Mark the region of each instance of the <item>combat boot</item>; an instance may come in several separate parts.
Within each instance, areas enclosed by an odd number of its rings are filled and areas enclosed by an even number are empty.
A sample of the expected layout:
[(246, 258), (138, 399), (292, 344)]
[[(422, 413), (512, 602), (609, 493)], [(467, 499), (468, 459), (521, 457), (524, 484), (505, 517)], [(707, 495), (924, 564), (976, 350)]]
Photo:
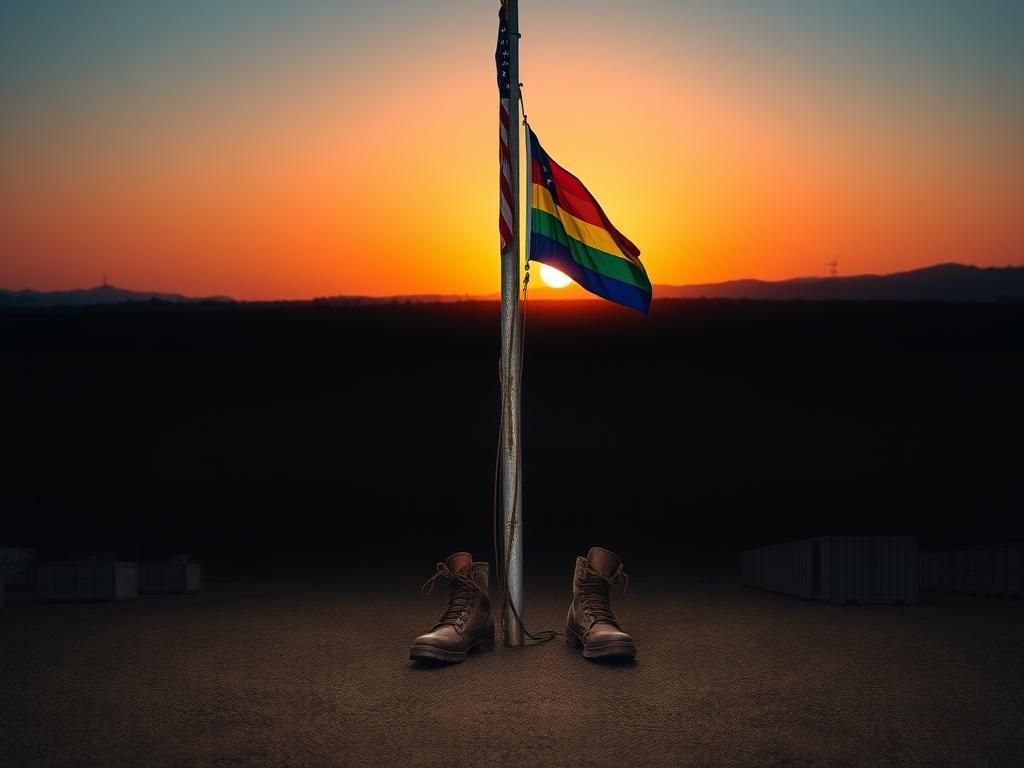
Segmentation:
[(449, 582), (450, 592), (447, 609), (431, 631), (416, 638), (410, 649), (410, 659), (447, 662), (462, 662), (470, 651), (493, 651), (495, 632), (488, 589), (489, 567), (486, 562), (473, 562), (471, 554), (462, 552), (451, 555), (444, 563), (437, 563), (437, 572), (423, 585), (422, 594), (430, 594), (437, 580), (443, 578)]
[(620, 558), (608, 550), (598, 547), (592, 547), (586, 558), (577, 557), (573, 581), (573, 596), (567, 616), (566, 641), (570, 646), (581, 649), (584, 657), (593, 659), (604, 658), (633, 658), (636, 654), (635, 644), (631, 637), (622, 630), (610, 606), (609, 590), (611, 585), (622, 580), (628, 586), (628, 577), (623, 570)]

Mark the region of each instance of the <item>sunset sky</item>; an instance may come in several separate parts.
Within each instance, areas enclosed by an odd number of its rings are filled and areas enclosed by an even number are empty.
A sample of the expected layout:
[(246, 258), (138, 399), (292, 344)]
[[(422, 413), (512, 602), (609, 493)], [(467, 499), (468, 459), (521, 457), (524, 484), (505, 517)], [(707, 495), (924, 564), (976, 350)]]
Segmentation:
[[(497, 292), (497, 98), (493, 60), (498, 0), (294, 0), (0, 0), (0, 288), (63, 289), (96, 285), (104, 272), (119, 287), (252, 298), (299, 298), (337, 294)], [(583, 178), (620, 230), (637, 244), (655, 285), (820, 274), (837, 258), (840, 273), (890, 272), (947, 261), (999, 266), (1024, 263), (1024, 6), (1019, 0), (521, 0), (522, 76), (531, 123), (553, 158)]]

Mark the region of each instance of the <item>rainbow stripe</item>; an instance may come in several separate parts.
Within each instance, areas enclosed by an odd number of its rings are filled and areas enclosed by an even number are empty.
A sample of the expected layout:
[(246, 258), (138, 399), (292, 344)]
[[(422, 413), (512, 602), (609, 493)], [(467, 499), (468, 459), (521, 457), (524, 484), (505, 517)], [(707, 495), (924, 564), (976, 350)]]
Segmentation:
[(646, 313), (652, 297), (652, 287), (645, 270), (639, 259), (639, 249), (613, 226), (599, 205), (580, 180), (553, 161), (542, 148), (535, 134), (529, 129), (531, 164), (531, 217), (530, 258), (558, 269), (588, 291), (603, 298)]

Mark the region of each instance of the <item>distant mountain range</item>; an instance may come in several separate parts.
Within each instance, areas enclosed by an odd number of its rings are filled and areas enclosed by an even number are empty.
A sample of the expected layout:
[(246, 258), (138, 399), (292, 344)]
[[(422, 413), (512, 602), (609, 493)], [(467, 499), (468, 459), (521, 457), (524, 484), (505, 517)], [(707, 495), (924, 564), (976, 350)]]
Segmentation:
[(1024, 267), (986, 268), (949, 263), (895, 274), (800, 278), (781, 281), (739, 280), (713, 284), (674, 286), (654, 286), (655, 298), (715, 298), (773, 300), (897, 300), (956, 301), (992, 301), (1008, 298), (1024, 298)]
[(104, 305), (154, 301), (171, 303), (232, 302), (231, 298), (222, 296), (195, 298), (177, 294), (132, 291), (109, 285), (104, 285), (88, 289), (79, 289), (66, 291), (42, 292), (31, 290), (12, 291), (0, 289), (0, 306), (38, 307)]
[[(654, 299), (682, 298), (687, 299), (713, 298), (727, 299), (824, 301), (828, 300), (989, 301), (1011, 298), (1024, 298), (1024, 267), (984, 268), (951, 263), (887, 275), (864, 275), (844, 277), (808, 277), (777, 281), (765, 281), (749, 279), (707, 284), (654, 286)], [(470, 300), (497, 300), (498, 294), (472, 296), (452, 295), (422, 295), (383, 297), (337, 296), (315, 299), (317, 303), (345, 305), (395, 303), (431, 303)], [(579, 290), (565, 293), (541, 286), (531, 288), (531, 295), (540, 298), (586, 298), (590, 296)]]
[[(883, 275), (797, 278), (783, 281), (739, 280), (717, 283), (675, 286), (654, 285), (654, 298), (711, 299), (792, 300), (825, 301), (831, 300), (888, 301), (994, 301), (1004, 299), (1024, 299), (1024, 267), (982, 268), (958, 264), (944, 264), (906, 272)], [(133, 302), (234, 302), (232, 298), (221, 296), (194, 298), (176, 294), (131, 291), (106, 285), (88, 289), (53, 292), (0, 290), (0, 306), (42, 307), (117, 304)], [(446, 303), (471, 300), (497, 300), (498, 294), (484, 295), (422, 294), (379, 297), (346, 295), (316, 298), (312, 303), (345, 306), (372, 304), (417, 303)], [(544, 298), (564, 298), (558, 291), (542, 288), (532, 294)], [(579, 299), (581, 292), (564, 297)]]

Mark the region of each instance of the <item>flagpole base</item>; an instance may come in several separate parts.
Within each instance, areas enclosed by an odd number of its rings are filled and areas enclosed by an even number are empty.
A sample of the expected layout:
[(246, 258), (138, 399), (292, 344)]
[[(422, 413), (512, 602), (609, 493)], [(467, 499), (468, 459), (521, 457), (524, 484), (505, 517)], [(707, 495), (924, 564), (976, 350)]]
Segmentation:
[(522, 647), (525, 643), (525, 632), (521, 621), (524, 617), (523, 544), (521, 518), (521, 505), (516, 503), (516, 514), (518, 518), (514, 524), (507, 524), (505, 529), (504, 552), (507, 553), (505, 581), (505, 595), (503, 620), (504, 634), (503, 640), (506, 647)]
[(505, 646), (511, 648), (525, 646), (525, 638), (522, 625), (515, 619), (510, 610), (506, 610), (506, 614), (504, 618), (504, 636), (503, 641)]

